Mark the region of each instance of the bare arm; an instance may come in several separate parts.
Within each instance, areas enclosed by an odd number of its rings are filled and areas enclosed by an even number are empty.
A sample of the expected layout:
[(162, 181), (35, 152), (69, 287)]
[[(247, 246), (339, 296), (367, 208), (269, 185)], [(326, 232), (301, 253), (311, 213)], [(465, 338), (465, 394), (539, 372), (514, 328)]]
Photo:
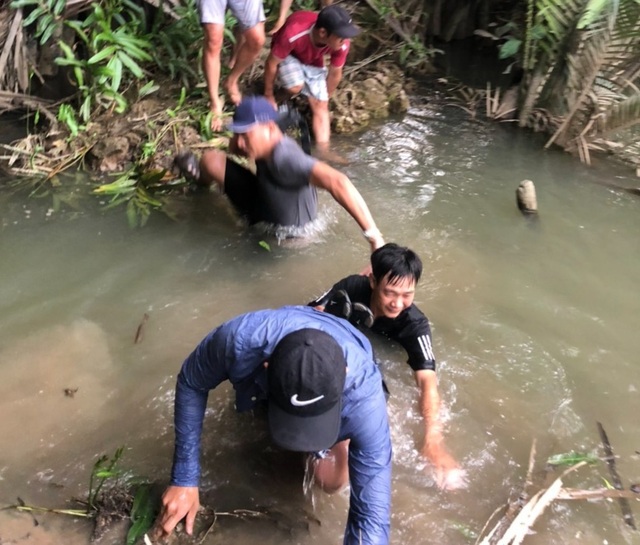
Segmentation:
[(272, 54), (269, 54), (265, 64), (264, 73), (264, 96), (273, 103), (275, 104), (274, 91), (274, 86), (277, 70), (277, 68), (281, 61), (282, 60)]
[(338, 85), (341, 80), (343, 72), (343, 68), (330, 66), (328, 71), (327, 80), (327, 87), (328, 95), (331, 97)]
[(288, 13), (291, 7), (293, 0), (281, 0), (278, 18), (272, 29), (267, 33), (271, 36), (277, 32), (284, 24)]
[(353, 218), (361, 228), (371, 246), (371, 252), (384, 245), (384, 241), (363, 198), (347, 176), (322, 161), (317, 161), (311, 172), (311, 183), (320, 188), (327, 190), (333, 197)]
[(441, 489), (454, 489), (462, 487), (465, 483), (464, 474), (453, 457), (449, 453), (444, 445), (443, 426), (440, 417), (440, 397), (437, 386), (437, 377), (434, 370), (420, 370), (415, 373), (417, 384), (420, 390), (420, 409), (424, 420), (425, 430), (424, 441), (421, 454), (433, 464), (437, 483)]

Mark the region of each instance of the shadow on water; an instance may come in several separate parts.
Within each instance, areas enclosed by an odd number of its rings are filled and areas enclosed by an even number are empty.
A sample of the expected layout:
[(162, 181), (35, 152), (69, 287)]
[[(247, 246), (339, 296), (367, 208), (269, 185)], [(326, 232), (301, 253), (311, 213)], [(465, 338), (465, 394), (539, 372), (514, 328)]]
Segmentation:
[[(469, 488), (455, 492), (439, 492), (415, 449), (422, 439), (414, 382), (401, 349), (376, 338), (373, 342), (392, 393), (389, 403), (394, 444), (393, 543), (469, 544), (466, 529), (478, 532), (491, 513), (522, 485), (532, 439), (537, 437), (540, 466), (548, 455), (575, 450), (598, 452), (597, 420), (607, 427), (626, 483), (640, 480), (637, 456), (640, 408), (636, 324), (640, 309), (636, 280), (640, 277), (637, 199), (591, 182), (608, 178), (627, 183), (626, 174), (605, 163), (589, 170), (562, 153), (543, 151), (533, 137), (510, 128), (468, 120), (459, 110), (428, 104), (355, 137), (336, 140), (351, 162), (345, 170), (361, 190), (386, 238), (410, 246), (420, 254), (426, 267), (415, 300), (432, 321), (448, 446), (469, 473)], [(166, 481), (171, 464), (173, 386), (181, 362), (209, 330), (227, 318), (254, 309), (306, 302), (344, 275), (363, 270), (368, 250), (354, 222), (326, 194), (321, 196), (326, 229), (307, 245), (260, 247), (261, 235), (244, 231), (215, 194), (177, 200), (180, 222), (155, 216), (144, 230), (129, 231), (122, 213), (84, 214), (70, 222), (57, 212), (21, 213), (18, 223), (6, 222), (0, 234), (0, 427), (0, 504), (14, 503), (17, 494), (29, 503), (61, 507), (68, 498), (86, 494), (88, 474), (95, 458), (126, 444), (124, 463), (134, 474)], [(203, 446), (203, 495), (210, 506), (223, 509), (268, 507), (283, 515), (279, 522), (221, 521), (205, 543), (340, 543), (349, 497), (315, 494), (315, 507), (303, 495), (298, 463), (273, 450), (259, 421), (233, 411), (231, 389), (223, 386), (210, 394)], [(637, 543), (638, 538), (621, 525), (616, 503), (555, 504), (524, 541), (533, 545)], [(39, 543), (88, 543), (85, 523), (40, 516), (38, 527), (24, 514), (0, 512), (1, 540), (22, 543), (27, 532)], [(524, 178), (535, 182), (541, 219), (533, 230), (515, 206), (515, 189)], [(605, 469), (596, 466), (575, 476), (569, 486), (600, 487)], [(149, 315), (142, 342), (133, 342), (143, 314)], [(64, 395), (66, 388), (78, 389), (72, 398)], [(33, 200), (23, 200), (19, 206), (33, 208)]]

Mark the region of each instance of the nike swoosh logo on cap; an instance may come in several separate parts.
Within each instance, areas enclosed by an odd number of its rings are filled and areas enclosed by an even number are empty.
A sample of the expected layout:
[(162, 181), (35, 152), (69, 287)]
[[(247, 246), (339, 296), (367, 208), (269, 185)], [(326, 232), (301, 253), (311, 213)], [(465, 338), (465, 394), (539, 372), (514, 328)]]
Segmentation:
[(291, 396), (290, 400), (292, 405), (300, 407), (309, 405), (314, 403), (324, 398), (324, 395), (321, 395), (315, 398), (308, 400), (298, 400), (298, 394), (295, 394)]

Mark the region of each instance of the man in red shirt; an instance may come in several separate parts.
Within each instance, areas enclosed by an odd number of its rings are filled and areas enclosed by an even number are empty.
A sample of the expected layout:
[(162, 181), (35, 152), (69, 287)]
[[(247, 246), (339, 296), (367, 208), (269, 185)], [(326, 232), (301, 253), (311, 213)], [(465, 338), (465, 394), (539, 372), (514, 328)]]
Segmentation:
[[(331, 5), (324, 8), (319, 12), (298, 11), (289, 16), (284, 25), (275, 35), (272, 40), (270, 53), (265, 66), (265, 97), (275, 104), (274, 85), (277, 74), (280, 84), (292, 95), (302, 93), (308, 97), (313, 116), (312, 126), (318, 152), (322, 155), (328, 151), (330, 136), (330, 122), (328, 101), (340, 82), (350, 45), (349, 39), (357, 35), (361, 31), (353, 22), (348, 12), (339, 6)], [(329, 68), (325, 67), (325, 56), (329, 56)]]

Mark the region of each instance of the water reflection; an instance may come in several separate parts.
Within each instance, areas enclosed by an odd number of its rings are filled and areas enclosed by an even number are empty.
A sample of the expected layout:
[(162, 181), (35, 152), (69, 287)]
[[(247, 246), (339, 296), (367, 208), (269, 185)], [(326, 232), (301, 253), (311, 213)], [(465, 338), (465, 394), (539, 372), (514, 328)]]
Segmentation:
[[(341, 144), (353, 163), (346, 169), (368, 203), (385, 237), (410, 246), (422, 256), (426, 269), (415, 300), (432, 320), (448, 445), (469, 473), (470, 489), (453, 493), (439, 492), (416, 450), (422, 434), (412, 376), (401, 348), (373, 339), (392, 394), (389, 403), (394, 444), (393, 543), (469, 544), (464, 528), (479, 530), (491, 513), (523, 483), (532, 440), (537, 437), (540, 468), (548, 455), (573, 450), (598, 451), (597, 421), (603, 422), (614, 445), (625, 482), (640, 480), (637, 457), (640, 408), (636, 324), (640, 309), (636, 280), (640, 277), (637, 200), (590, 183), (600, 177), (625, 176), (609, 166), (587, 170), (562, 153), (546, 152), (529, 136), (504, 126), (489, 126), (469, 120), (457, 110), (429, 105)], [(0, 438), (0, 504), (13, 503), (17, 494), (32, 503), (59, 506), (68, 498), (86, 493), (87, 474), (95, 457), (126, 444), (125, 464), (136, 474), (168, 479), (172, 447), (172, 393), (175, 375), (184, 357), (213, 326), (243, 311), (308, 301), (344, 275), (361, 270), (367, 261), (367, 247), (352, 220), (326, 194), (321, 197), (327, 229), (302, 248), (272, 243), (270, 253), (260, 246), (261, 233), (246, 233), (215, 194), (177, 199), (178, 223), (157, 216), (143, 231), (129, 232), (121, 215), (88, 215), (76, 221), (61, 221), (58, 211), (45, 216), (50, 203), (19, 202), (19, 223), (4, 222), (0, 238)], [(315, 494), (315, 512), (302, 492), (302, 467), (273, 450), (260, 423), (234, 412), (228, 387), (211, 393), (204, 439), (203, 488), (206, 501), (220, 509), (267, 507), (280, 514), (279, 524), (221, 522), (207, 543), (340, 543), (349, 498)], [(555, 504), (524, 542), (532, 544), (637, 543), (637, 537), (622, 526), (616, 503), (578, 504)], [(534, 227), (523, 220), (515, 205), (515, 188), (526, 177), (537, 185), (541, 221)], [(47, 520), (41, 543), (87, 543), (79, 524)], [(3, 540), (24, 537), (32, 520), (4, 512), (0, 514)], [(588, 468), (570, 480), (571, 487), (601, 487), (604, 468)], [(149, 313), (143, 342), (134, 345), (134, 335), (144, 313)], [(64, 388), (79, 388), (73, 399), (64, 395)]]

